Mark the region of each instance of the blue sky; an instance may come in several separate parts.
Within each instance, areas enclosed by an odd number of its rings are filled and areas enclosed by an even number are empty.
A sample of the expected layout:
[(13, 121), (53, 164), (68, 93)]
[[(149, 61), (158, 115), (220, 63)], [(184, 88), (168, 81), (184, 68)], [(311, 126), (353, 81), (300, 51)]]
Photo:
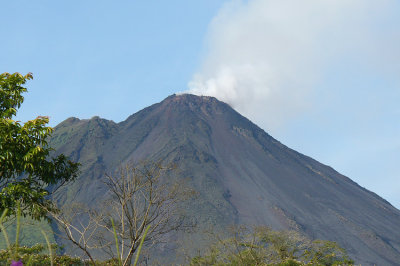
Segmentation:
[(0, 72), (32, 72), (35, 79), (27, 84), (29, 90), (18, 116), (23, 121), (42, 115), (50, 115), (52, 127), (70, 116), (89, 118), (96, 115), (119, 122), (135, 112), (176, 92), (189, 91), (194, 93), (214, 96), (229, 103), (283, 143), (330, 166), (383, 197), (399, 208), (400, 204), (400, 80), (400, 2), (393, 0), (372, 1), (350, 0), (324, 1), (265, 0), (233, 1), (214, 0), (168, 1), (17, 1), (2, 2), (0, 57)]
[(161, 1), (157, 2), (133, 1), (119, 1), (117, 5), (111, 1), (5, 1), (2, 5), (3, 14), (0, 19), (3, 35), (1, 43), (0, 72), (30, 72), (34, 73), (34, 81), (29, 83), (29, 91), (19, 116), (22, 121), (38, 114), (51, 116), (52, 126), (71, 116), (84, 118), (97, 115), (120, 122), (131, 114), (179, 90), (184, 90), (199, 62), (203, 46), (203, 42), (209, 22), (215, 14), (222, 2), (217, 0), (199, 1)]

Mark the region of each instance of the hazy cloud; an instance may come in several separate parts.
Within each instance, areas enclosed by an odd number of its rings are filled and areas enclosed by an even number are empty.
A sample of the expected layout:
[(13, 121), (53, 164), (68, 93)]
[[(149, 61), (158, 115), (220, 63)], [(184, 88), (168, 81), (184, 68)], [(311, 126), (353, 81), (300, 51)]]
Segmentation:
[(201, 67), (189, 83), (189, 93), (214, 96), (226, 102), (267, 130), (273, 130), (301, 112), (310, 108), (315, 100), (315, 91), (325, 73), (341, 60), (354, 63), (354, 68), (361, 64), (370, 70), (392, 75), (399, 72), (400, 55), (398, 51), (400, 42), (400, 36), (397, 30), (386, 26), (395, 15), (391, 13), (391, 7), (397, 3), (393, 0), (302, 0), (253, 0), (249, 1), (229, 1), (220, 11), (210, 24), (207, 42), (207, 52)]

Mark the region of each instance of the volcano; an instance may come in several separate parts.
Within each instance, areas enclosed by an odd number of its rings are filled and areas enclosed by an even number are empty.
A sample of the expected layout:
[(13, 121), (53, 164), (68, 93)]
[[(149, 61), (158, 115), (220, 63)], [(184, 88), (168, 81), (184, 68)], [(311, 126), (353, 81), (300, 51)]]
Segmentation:
[(400, 265), (400, 211), (379, 196), (363, 188), (347, 177), (342, 175), (330, 167), (285, 146), (226, 104), (212, 97), (185, 94), (170, 96), (162, 101), (136, 113), (119, 123), (95, 117), (85, 120), (70, 117), (56, 127), (50, 144), (59, 153), (63, 153), (82, 164), (80, 177), (62, 191), (56, 199), (60, 204), (68, 204), (74, 201), (94, 203), (101, 201), (106, 193), (103, 183), (104, 174), (131, 160), (160, 160), (177, 163), (179, 170), (178, 178), (186, 178), (199, 195), (195, 201), (188, 203), (191, 217), (202, 225), (216, 224), (222, 227), (232, 224), (268, 225), (277, 230), (290, 229), (298, 230), (313, 239), (336, 241), (347, 250), (350, 257), (363, 265)]

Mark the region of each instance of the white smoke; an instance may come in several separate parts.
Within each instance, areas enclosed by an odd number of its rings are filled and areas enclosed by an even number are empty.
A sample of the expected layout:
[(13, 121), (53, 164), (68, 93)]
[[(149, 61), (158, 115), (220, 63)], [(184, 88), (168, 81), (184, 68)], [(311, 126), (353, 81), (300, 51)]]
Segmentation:
[(250, 0), (248, 1), (230, 1), (224, 6), (210, 24), (207, 42), (207, 52), (201, 67), (189, 83), (189, 93), (213, 96), (230, 104), (240, 112), (268, 130), (273, 130), (284, 124), (288, 120), (312, 106), (315, 89), (326, 71), (340, 58), (352, 57), (356, 61), (365, 61), (369, 64), (385, 64), (399, 62), (400, 56), (388, 53), (382, 60), (382, 51), (390, 49), (389, 33), (382, 33), (377, 24), (381, 23), (395, 1), (390, 0)]

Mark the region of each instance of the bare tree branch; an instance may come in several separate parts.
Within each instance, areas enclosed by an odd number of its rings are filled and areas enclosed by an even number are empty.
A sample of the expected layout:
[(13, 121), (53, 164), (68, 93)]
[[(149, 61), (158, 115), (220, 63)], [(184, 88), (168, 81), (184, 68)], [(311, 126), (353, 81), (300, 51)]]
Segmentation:
[[(115, 175), (105, 174), (105, 184), (108, 189), (107, 199), (102, 205), (102, 210), (93, 210), (78, 204), (57, 212), (48, 211), (50, 215), (64, 232), (66, 238), (85, 253), (94, 264), (94, 258), (91, 252), (95, 249), (101, 250), (103, 254), (107, 254), (112, 258), (117, 258), (114, 234), (115, 228), (120, 259), (124, 265), (129, 265), (144, 235), (146, 228), (150, 226), (144, 241), (144, 245), (148, 246), (160, 243), (170, 232), (184, 229), (194, 225), (186, 221), (181, 209), (182, 203), (195, 195), (194, 191), (186, 187), (183, 182), (171, 181), (170, 175), (175, 167), (163, 167), (160, 162), (154, 163), (145, 162), (138, 164), (127, 164), (119, 168)], [(111, 220), (115, 222), (113, 226)]]

